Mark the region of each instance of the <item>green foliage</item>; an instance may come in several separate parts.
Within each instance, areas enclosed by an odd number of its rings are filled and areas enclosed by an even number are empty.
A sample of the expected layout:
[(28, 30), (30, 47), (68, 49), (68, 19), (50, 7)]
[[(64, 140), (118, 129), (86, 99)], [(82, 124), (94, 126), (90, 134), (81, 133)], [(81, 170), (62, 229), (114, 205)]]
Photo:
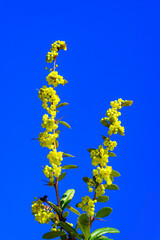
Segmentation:
[(90, 227), (89, 229), (90, 222), (89, 218), (87, 214), (83, 214), (79, 216), (78, 220), (78, 224), (83, 234), (84, 234), (85, 240), (89, 240), (88, 239), (90, 235)]
[(120, 173), (118, 171), (112, 170), (111, 175), (114, 177), (119, 177), (120, 175)]
[(67, 127), (71, 129), (71, 126), (66, 122), (62, 121), (58, 121), (58, 122)]
[(97, 198), (97, 202), (105, 203), (106, 202), (110, 199), (109, 198), (108, 196), (101, 196)]
[(66, 206), (70, 203), (75, 193), (75, 190), (74, 189), (70, 189), (66, 191), (63, 195), (60, 202), (61, 206), (61, 209), (64, 210)]
[(78, 215), (80, 215), (79, 211), (76, 209), (68, 205), (65, 207), (74, 213)]
[(76, 157), (72, 155), (67, 153), (63, 153), (63, 157)]
[(60, 181), (64, 179), (66, 175), (66, 172), (64, 172), (59, 176), (58, 181)]
[(109, 185), (108, 185), (104, 188), (111, 190), (118, 190), (119, 188), (117, 185), (113, 184)]
[(74, 169), (79, 167), (75, 165), (65, 165), (61, 167), (63, 168), (61, 169)]
[(57, 108), (68, 105), (70, 103), (64, 102), (59, 104), (58, 104), (56, 108)]
[(105, 207), (101, 209), (96, 213), (95, 217), (100, 218), (101, 218), (105, 217), (111, 214), (112, 210), (113, 209), (109, 207)]
[(60, 223), (59, 221), (57, 225), (61, 227), (65, 230), (67, 230), (65, 231), (71, 234), (75, 237), (81, 240), (81, 238), (77, 232), (76, 231), (76, 230), (71, 227), (68, 223), (60, 221)]
[(102, 228), (98, 229), (91, 233), (89, 240), (94, 240), (100, 237), (104, 234), (109, 233), (119, 233), (119, 230), (118, 230), (114, 228), (113, 228), (105, 227), (107, 228)]
[(45, 239), (52, 239), (56, 238), (60, 236), (64, 236), (67, 235), (63, 232), (59, 231), (52, 231), (54, 232), (49, 232), (43, 235), (42, 238)]
[(130, 106), (133, 104), (133, 101), (129, 100), (126, 100), (122, 105), (123, 107)]

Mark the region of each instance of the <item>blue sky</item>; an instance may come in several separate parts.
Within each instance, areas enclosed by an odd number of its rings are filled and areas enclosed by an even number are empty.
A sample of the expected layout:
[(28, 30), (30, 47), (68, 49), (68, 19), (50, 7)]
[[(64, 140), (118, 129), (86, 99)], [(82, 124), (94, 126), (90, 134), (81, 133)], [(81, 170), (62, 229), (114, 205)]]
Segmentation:
[[(42, 179), (44, 179), (41, 166), (47, 164), (47, 150), (40, 147), (39, 143), (30, 139), (38, 136), (41, 130), (41, 119), (44, 112), (39, 99), (37, 90), (45, 84), (46, 68), (45, 56), (50, 48), (50, 44), (57, 40), (66, 40), (68, 50), (60, 53), (57, 61), (59, 73), (65, 77), (69, 83), (64, 87), (56, 88), (61, 100), (69, 102), (69, 106), (61, 108), (60, 116), (66, 115), (65, 121), (71, 124), (71, 130), (61, 126), (60, 145), (60, 151), (67, 151), (77, 158), (64, 160), (79, 166), (77, 170), (68, 170), (66, 180), (60, 184), (60, 196), (69, 188), (75, 188), (76, 192), (73, 202), (73, 207), (84, 196), (88, 194), (86, 184), (81, 180), (83, 176), (91, 176), (92, 168), (89, 155), (86, 149), (90, 147), (96, 147), (102, 143), (101, 135), (106, 134), (106, 129), (100, 124), (100, 120), (104, 115), (111, 101), (120, 98), (133, 100), (134, 104), (130, 107), (122, 110), (121, 120), (126, 130), (125, 137), (115, 135), (118, 145), (116, 150), (117, 158), (111, 159), (110, 164), (121, 173), (121, 177), (114, 181), (120, 187), (120, 191), (108, 192), (110, 199), (106, 206), (113, 207), (113, 213), (108, 217), (106, 222), (96, 222), (92, 229), (108, 226), (118, 228), (122, 233), (109, 237), (118, 240), (156, 240), (160, 239), (159, 221), (160, 217), (159, 156), (159, 79), (160, 75), (159, 64), (160, 49), (159, 18), (160, 5), (158, 1), (137, 1), (109, 1), (105, 0), (79, 1), (30, 1), (6, 1), (1, 2), (0, 16), (1, 22), (1, 137), (1, 169), (0, 182), (1, 196), (0, 200), (1, 208), (1, 228), (0, 235), (1, 239), (26, 240), (39, 240), (43, 234), (51, 228), (47, 225), (40, 225), (34, 221), (30, 208), (34, 196), (48, 195), (50, 200), (54, 202), (56, 200), (54, 190), (43, 185)], [(68, 220), (73, 222), (77, 219), (72, 213)], [(103, 206), (99, 204), (97, 209)]]

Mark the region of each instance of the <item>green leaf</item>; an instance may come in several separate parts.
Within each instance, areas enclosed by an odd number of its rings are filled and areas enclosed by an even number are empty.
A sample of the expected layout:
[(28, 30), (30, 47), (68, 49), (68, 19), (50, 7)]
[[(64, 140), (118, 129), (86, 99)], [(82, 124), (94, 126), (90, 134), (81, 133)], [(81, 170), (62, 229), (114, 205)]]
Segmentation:
[(46, 202), (53, 208), (54, 212), (55, 210), (61, 213), (62, 211), (60, 208), (51, 202), (49, 201)]
[(90, 231), (89, 224), (90, 223), (89, 218), (87, 214), (83, 214), (79, 216), (78, 220), (78, 224), (81, 230), (85, 237), (85, 240), (89, 240), (88, 239), (90, 235)]
[(60, 130), (56, 130), (55, 132), (59, 134), (60, 134)]
[(78, 204), (81, 202), (79, 202), (74, 206), (78, 207)]
[(104, 141), (106, 138), (103, 134), (102, 137)]
[(123, 102), (123, 104), (121, 105), (126, 107), (127, 106), (131, 106), (133, 102), (132, 100), (127, 100)]
[(91, 181), (92, 179), (91, 185), (95, 187), (96, 185), (96, 184), (92, 178), (86, 177), (84, 177), (82, 178), (84, 182), (88, 183), (90, 179)]
[(58, 148), (59, 144), (59, 143), (55, 138), (56, 148)]
[(74, 213), (78, 215), (80, 215), (79, 211), (72, 207), (68, 205), (65, 207)]
[(98, 238), (104, 234), (109, 233), (119, 233), (119, 230), (118, 230), (114, 228), (105, 227), (107, 228), (102, 228), (98, 229), (91, 233), (89, 240), (96, 240), (94, 239)]
[(109, 185), (108, 185), (104, 188), (111, 190), (118, 190), (119, 188), (117, 185), (113, 184)]
[(109, 238), (105, 236), (101, 236), (101, 237), (95, 239), (98, 240), (112, 240), (114, 239), (109, 239)]
[(55, 107), (57, 108), (68, 105), (68, 103), (66, 102), (64, 102), (59, 104)]
[(114, 170), (112, 170), (111, 174), (113, 177), (117, 177), (121, 176), (119, 172)]
[(76, 157), (72, 155), (67, 153), (63, 153), (63, 157)]
[(116, 157), (116, 154), (112, 152), (108, 152), (109, 157)]
[(77, 232), (76, 233), (75, 229), (72, 228), (68, 223), (60, 221), (57, 225), (60, 226), (65, 230), (77, 238), (81, 240), (81, 238)]
[(60, 231), (52, 231), (54, 232), (49, 232), (43, 235), (42, 238), (45, 239), (53, 239), (58, 237), (61, 236), (65, 235), (65, 233)]
[(84, 236), (84, 234), (79, 234), (79, 235), (82, 239), (86, 238)]
[(124, 132), (119, 129), (118, 128), (118, 133), (123, 136), (125, 136)]
[(61, 207), (63, 211), (68, 204), (69, 204), (73, 197), (75, 193), (75, 190), (74, 189), (70, 189), (66, 191), (63, 195), (60, 202), (61, 203)]
[(75, 165), (65, 165), (61, 167), (63, 168), (61, 169), (74, 169), (79, 167)]
[(109, 199), (109, 197), (107, 196), (101, 196), (96, 199), (98, 201), (96, 202), (100, 202), (104, 203), (108, 201)]
[(91, 152), (93, 150), (97, 150), (93, 148), (86, 149), (88, 150), (86, 151)]
[(102, 121), (100, 121), (102, 125), (109, 128), (110, 124), (106, 121), (108, 120), (102, 119), (100, 120)]
[(67, 123), (63, 121), (58, 121), (58, 122), (67, 127), (71, 129), (71, 126)]
[(95, 217), (102, 218), (107, 216), (111, 214), (112, 210), (113, 209), (109, 207), (105, 207), (101, 209), (96, 213)]
[(64, 179), (66, 175), (66, 172), (64, 172), (59, 176), (58, 181), (60, 181)]
[(67, 218), (68, 214), (69, 216), (69, 211), (67, 211), (63, 214), (63, 218)]

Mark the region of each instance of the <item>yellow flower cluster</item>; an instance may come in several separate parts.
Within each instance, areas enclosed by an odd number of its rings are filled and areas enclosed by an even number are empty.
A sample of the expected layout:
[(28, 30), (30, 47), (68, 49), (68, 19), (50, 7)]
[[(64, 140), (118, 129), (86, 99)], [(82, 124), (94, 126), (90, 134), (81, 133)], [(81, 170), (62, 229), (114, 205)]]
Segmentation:
[(111, 177), (110, 176), (112, 171), (112, 167), (111, 166), (107, 166), (104, 168), (97, 167), (97, 169), (93, 169), (93, 175), (95, 178), (97, 183), (99, 183), (99, 184), (103, 182), (104, 179), (106, 181), (108, 185), (111, 185), (112, 183)]
[(54, 60), (55, 60), (58, 55), (58, 51), (61, 49), (66, 50), (67, 48), (66, 43), (65, 45), (65, 41), (58, 41), (60, 40), (56, 41), (52, 44), (51, 43), (51, 47), (50, 51), (52, 52), (48, 52), (46, 56), (46, 60), (49, 64), (50, 63)]
[(44, 114), (43, 117), (43, 123), (41, 124), (42, 128), (46, 128), (46, 132), (52, 132), (52, 131), (57, 129), (58, 127), (58, 126), (55, 122), (55, 120), (52, 115), (50, 119), (48, 115), (49, 114)]
[(39, 97), (42, 101), (43, 102), (42, 107), (47, 110), (47, 112), (53, 116), (54, 118), (56, 114), (56, 107), (57, 105), (60, 101), (60, 99), (58, 95), (57, 95), (55, 90), (51, 87), (48, 88), (47, 86), (43, 86), (40, 90), (39, 93)]
[[(57, 111), (56, 108), (59, 102), (60, 102), (60, 98), (59, 97), (54, 89), (56, 87), (60, 84), (64, 85), (64, 84), (68, 82), (61, 76), (57, 74), (59, 73), (54, 69), (47, 75), (46, 79), (49, 85), (53, 85), (53, 87), (50, 87), (44, 86), (40, 89), (39, 93), (39, 97), (42, 101), (42, 107), (47, 110), (48, 114), (44, 114), (43, 117), (42, 128), (46, 128), (44, 132), (39, 134), (39, 138), (38, 139), (42, 147), (46, 147), (50, 149), (51, 150), (48, 155), (47, 158), (48, 158), (51, 165), (51, 167), (47, 165), (44, 167), (43, 171), (46, 177), (49, 178), (50, 183), (54, 183), (54, 176), (59, 177), (61, 173), (61, 162), (63, 159), (63, 153), (61, 152), (57, 152), (56, 147), (56, 140), (59, 136), (59, 132), (55, 130), (59, 127), (58, 126), (55, 120), (56, 115)], [(57, 58), (59, 49), (63, 49), (66, 50), (66, 45), (64, 41), (55, 41), (51, 46), (50, 52), (48, 52), (46, 59), (47, 62), (51, 62)], [(48, 115), (50, 113), (51, 117)], [(54, 61), (54, 65), (55, 67), (55, 63)]]
[(104, 142), (104, 144), (103, 142), (104, 146), (107, 146), (107, 150), (113, 151), (116, 146), (117, 146), (117, 142), (116, 141), (112, 141), (107, 137)]
[(103, 118), (104, 120), (108, 120), (110, 124), (108, 133), (109, 135), (116, 134), (117, 134), (118, 131), (122, 131), (120, 132), (124, 133), (124, 127), (121, 126), (121, 121), (118, 121), (118, 117), (122, 114), (118, 111), (122, 108), (122, 105), (124, 101), (125, 100), (119, 99), (111, 102), (110, 104), (112, 108), (109, 108), (106, 113), (106, 116), (109, 118)]
[(53, 71), (51, 72), (50, 72), (46, 78), (46, 82), (47, 81), (49, 85), (54, 85), (52, 86), (56, 87), (60, 84), (64, 85), (64, 84), (68, 83), (67, 80), (65, 80), (62, 76), (58, 75), (58, 72), (57, 71)]
[(99, 147), (99, 149), (93, 150), (91, 152), (91, 156), (90, 156), (92, 159), (92, 164), (93, 166), (97, 166), (99, 165), (103, 167), (107, 165), (108, 161), (108, 151), (106, 149), (105, 150), (101, 144)]
[(35, 217), (35, 220), (42, 224), (47, 223), (47, 225), (50, 221), (50, 219), (54, 218), (55, 215), (52, 211), (51, 213), (51, 209), (44, 205), (40, 199), (39, 198), (37, 202), (33, 201), (32, 204), (32, 213)]
[(40, 143), (40, 144), (42, 147), (46, 147), (50, 149), (54, 149), (54, 145), (53, 143), (55, 142), (56, 138), (60, 137), (59, 136), (58, 133), (51, 134), (45, 131), (45, 132), (39, 134), (39, 138), (38, 139)]
[(78, 207), (82, 209), (83, 211), (88, 212), (86, 213), (90, 216), (94, 216), (95, 206), (95, 202), (96, 204), (97, 200), (93, 200), (88, 196), (84, 196), (86, 197), (82, 197), (82, 200), (79, 204), (78, 202)]
[(97, 197), (99, 197), (103, 195), (104, 193), (105, 195), (105, 187), (102, 183), (100, 186), (99, 184), (95, 190), (96, 196)]
[(57, 165), (61, 165), (61, 161), (63, 160), (63, 152), (59, 152), (61, 151), (57, 152), (55, 149), (52, 151), (51, 150), (47, 156), (47, 158), (51, 161), (49, 161), (51, 165), (56, 164)]

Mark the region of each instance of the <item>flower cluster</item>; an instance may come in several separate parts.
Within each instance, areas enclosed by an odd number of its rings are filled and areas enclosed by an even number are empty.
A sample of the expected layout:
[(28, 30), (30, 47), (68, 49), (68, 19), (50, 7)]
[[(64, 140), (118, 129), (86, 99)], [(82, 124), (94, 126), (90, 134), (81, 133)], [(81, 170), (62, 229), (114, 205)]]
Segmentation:
[[(122, 135), (124, 135), (124, 127), (121, 126), (121, 121), (117, 118), (121, 115), (120, 110), (123, 106), (129, 106), (133, 103), (132, 102), (127, 100), (125, 101), (120, 98), (120, 99), (110, 102), (111, 108), (109, 108), (106, 112), (106, 117), (105, 117), (101, 119), (101, 123), (105, 126), (109, 128), (108, 133), (108, 137), (103, 136), (104, 141), (102, 146), (101, 144), (98, 149), (89, 149), (90, 155), (92, 159), (92, 165), (98, 168), (94, 169), (93, 170), (93, 179), (88, 177), (87, 181), (87, 185), (90, 193), (94, 191), (92, 190), (96, 191), (93, 199), (100, 197), (105, 194), (105, 189), (110, 185), (112, 185), (113, 179), (112, 171), (112, 167), (108, 165), (108, 159), (111, 153), (117, 145), (117, 142), (115, 141), (110, 140), (112, 134), (116, 134), (118, 133)], [(87, 209), (85, 204), (82, 208), (83, 203), (80, 203), (79, 206), (83, 209)], [(87, 198), (83, 198), (83, 202), (84, 202), (89, 199), (88, 196)]]
[(58, 55), (58, 51), (61, 49), (66, 50), (67, 48), (66, 43), (65, 45), (65, 41), (58, 41), (60, 40), (56, 41), (52, 44), (51, 45), (50, 53), (49, 51), (46, 56), (46, 60), (49, 64), (50, 63), (55, 60)]
[(108, 151), (106, 149), (105, 150), (101, 144), (99, 147), (99, 149), (92, 150), (91, 152), (92, 164), (93, 166), (97, 166), (99, 165), (103, 167), (106, 166), (107, 162), (108, 164)]
[(48, 88), (47, 86), (44, 86), (40, 89), (39, 94), (39, 98), (41, 99), (43, 103), (42, 102), (42, 107), (47, 110), (47, 112), (53, 116), (54, 118), (56, 114), (56, 107), (60, 101), (60, 99), (58, 95), (57, 95), (55, 90), (51, 87)]
[(47, 81), (49, 85), (54, 85), (52, 86), (56, 87), (60, 84), (64, 85), (64, 84), (68, 83), (67, 80), (65, 80), (62, 76), (58, 75), (58, 72), (57, 71), (53, 71), (51, 72), (50, 72), (46, 78), (46, 82)]
[(103, 182), (104, 179), (107, 183), (107, 185), (111, 185), (112, 183), (111, 177), (110, 176), (112, 171), (112, 167), (111, 166), (107, 166), (103, 168), (97, 167), (97, 169), (93, 169), (93, 175), (95, 178), (97, 183), (99, 183), (99, 184)]
[(104, 119), (108, 121), (109, 121), (110, 124), (108, 133), (111, 137), (112, 134), (117, 134), (118, 131), (122, 131), (120, 132), (124, 133), (124, 127), (121, 126), (121, 121), (118, 121), (118, 117), (122, 114), (118, 111), (122, 108), (122, 105), (124, 101), (125, 100), (119, 99), (111, 102), (110, 104), (112, 108), (109, 108), (106, 113), (107, 118)]
[(48, 206), (45, 206), (39, 198), (37, 201), (33, 201), (32, 204), (32, 213), (35, 217), (35, 220), (42, 224), (47, 223), (47, 225), (50, 221), (50, 219), (53, 219), (55, 215)]
[(103, 145), (107, 147), (107, 150), (113, 151), (116, 146), (117, 146), (117, 142), (115, 141), (111, 141), (108, 137), (106, 138), (105, 139), (105, 140), (103, 144), (105, 144)]
[(83, 211), (88, 212), (86, 213), (90, 216), (94, 216), (95, 204), (97, 201), (98, 200), (93, 200), (88, 196), (84, 196), (86, 197), (82, 197), (82, 200), (79, 204), (78, 202), (78, 207), (82, 209)]

